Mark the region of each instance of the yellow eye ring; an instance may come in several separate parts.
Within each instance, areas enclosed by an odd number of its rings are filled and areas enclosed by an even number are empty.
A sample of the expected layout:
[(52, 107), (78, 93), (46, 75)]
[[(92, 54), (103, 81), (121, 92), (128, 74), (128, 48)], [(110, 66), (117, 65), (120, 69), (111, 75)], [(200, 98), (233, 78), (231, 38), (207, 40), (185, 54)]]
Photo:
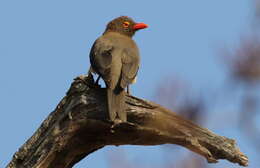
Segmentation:
[(129, 28), (130, 23), (126, 21), (123, 23), (123, 27), (127, 28), (128, 26)]

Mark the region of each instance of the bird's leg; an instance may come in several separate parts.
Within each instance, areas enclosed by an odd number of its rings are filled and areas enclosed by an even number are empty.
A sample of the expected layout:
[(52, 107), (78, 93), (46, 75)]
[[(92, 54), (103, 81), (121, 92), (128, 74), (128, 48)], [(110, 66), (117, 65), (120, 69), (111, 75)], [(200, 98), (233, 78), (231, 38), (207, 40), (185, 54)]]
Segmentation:
[(95, 85), (98, 85), (101, 75), (100, 77), (100, 74), (95, 82)]
[(88, 71), (88, 76), (91, 76), (92, 74), (92, 68), (90, 67)]
[(127, 88), (127, 92), (130, 96), (130, 86), (128, 84)]
[(89, 83), (90, 85), (94, 87), (98, 87), (99, 89), (100, 85), (98, 83), (101, 76), (99, 75), (96, 81), (94, 79), (92, 73), (97, 74), (93, 71), (92, 67), (90, 67), (88, 73), (88, 78), (91, 83)]

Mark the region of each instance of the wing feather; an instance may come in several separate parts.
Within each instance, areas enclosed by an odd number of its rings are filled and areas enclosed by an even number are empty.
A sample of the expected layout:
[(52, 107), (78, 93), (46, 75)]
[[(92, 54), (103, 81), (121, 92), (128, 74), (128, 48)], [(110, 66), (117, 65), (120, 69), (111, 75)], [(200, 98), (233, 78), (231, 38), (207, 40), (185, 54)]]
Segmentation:
[(138, 50), (137, 48), (133, 48), (129, 49), (125, 49), (123, 52), (122, 61), (122, 73), (121, 82), (120, 84), (122, 88), (124, 88), (133, 82), (136, 76), (137, 76), (137, 71), (138, 73), (140, 59), (139, 55)]
[(97, 72), (102, 77), (106, 84), (109, 84), (110, 82), (110, 72), (112, 61), (112, 55), (113, 47), (106, 39), (102, 39), (100, 38), (96, 40), (91, 49), (90, 55), (90, 59), (91, 65), (95, 72)]

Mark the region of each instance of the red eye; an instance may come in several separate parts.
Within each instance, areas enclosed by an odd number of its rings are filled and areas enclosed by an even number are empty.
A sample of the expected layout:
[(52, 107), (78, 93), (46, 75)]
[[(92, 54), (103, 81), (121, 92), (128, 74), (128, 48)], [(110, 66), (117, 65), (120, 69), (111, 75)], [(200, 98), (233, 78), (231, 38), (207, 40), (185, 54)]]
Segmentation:
[(128, 26), (129, 28), (130, 23), (126, 21), (126, 22), (123, 23), (123, 27), (127, 28)]

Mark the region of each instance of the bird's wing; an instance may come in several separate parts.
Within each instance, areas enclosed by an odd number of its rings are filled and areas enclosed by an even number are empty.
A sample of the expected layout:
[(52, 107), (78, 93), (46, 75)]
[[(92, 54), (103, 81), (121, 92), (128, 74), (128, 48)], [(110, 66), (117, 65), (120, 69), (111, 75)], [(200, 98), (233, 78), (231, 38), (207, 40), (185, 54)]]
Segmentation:
[(123, 88), (124, 88), (133, 82), (137, 74), (139, 67), (139, 63), (140, 59), (139, 55), (138, 50), (136, 47), (132, 47), (134, 48), (124, 49), (122, 57), (122, 70), (120, 86)]
[(100, 38), (96, 40), (91, 49), (90, 56), (90, 60), (92, 68), (101, 76), (106, 83), (107, 84), (111, 83), (110, 82), (110, 72), (112, 61), (112, 53), (113, 47), (109, 41), (103, 38)]

